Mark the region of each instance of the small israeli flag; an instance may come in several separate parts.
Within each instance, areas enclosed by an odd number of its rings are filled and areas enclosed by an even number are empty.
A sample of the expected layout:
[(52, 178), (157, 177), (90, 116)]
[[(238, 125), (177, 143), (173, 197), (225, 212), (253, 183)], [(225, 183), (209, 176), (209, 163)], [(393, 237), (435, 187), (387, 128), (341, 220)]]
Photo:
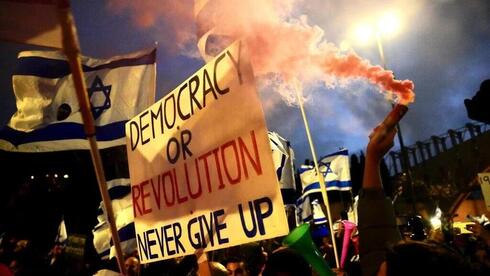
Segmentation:
[(288, 141), (275, 132), (268, 131), (268, 134), (271, 147), (274, 166), (276, 170), (276, 173), (282, 189), (295, 189), (294, 165), (294, 152), (290, 145), (289, 141)]
[[(328, 155), (320, 159), (319, 164), (319, 169), (324, 178), (327, 191), (335, 190), (348, 191), (352, 189), (348, 150), (343, 148), (342, 150)], [(312, 193), (321, 192), (317, 173), (313, 167), (306, 167), (301, 169), (300, 170), (300, 178), (302, 182), (303, 190), (303, 196)]]
[[(119, 236), (122, 250), (126, 254), (131, 254), (137, 249), (136, 244), (133, 207), (131, 195), (130, 182), (129, 178), (120, 178), (107, 181), (108, 186), (108, 190), (111, 200), (115, 218), (116, 226)], [(99, 223), (94, 227), (93, 232), (94, 239), (93, 240), (94, 246), (101, 259), (108, 259), (115, 256), (115, 248), (112, 243), (110, 228), (102, 201), (101, 201), (97, 218)]]

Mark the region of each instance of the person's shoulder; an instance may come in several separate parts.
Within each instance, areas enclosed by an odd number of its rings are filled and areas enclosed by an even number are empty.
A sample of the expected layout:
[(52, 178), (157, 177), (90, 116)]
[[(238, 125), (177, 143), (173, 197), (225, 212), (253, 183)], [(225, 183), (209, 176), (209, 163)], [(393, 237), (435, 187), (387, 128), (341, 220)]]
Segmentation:
[(359, 192), (359, 199), (382, 199), (386, 198), (385, 194), (383, 190), (384, 189), (371, 189), (361, 188)]

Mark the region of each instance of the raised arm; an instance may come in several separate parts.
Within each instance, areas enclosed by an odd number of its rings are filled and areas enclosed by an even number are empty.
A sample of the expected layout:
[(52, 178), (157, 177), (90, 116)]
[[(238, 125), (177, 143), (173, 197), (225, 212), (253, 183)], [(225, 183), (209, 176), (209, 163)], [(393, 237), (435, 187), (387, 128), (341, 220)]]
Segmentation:
[(375, 275), (381, 265), (386, 259), (386, 255), (388, 248), (392, 245), (397, 243), (401, 240), (401, 236), (397, 227), (393, 206), (390, 199), (386, 197), (384, 193), (380, 175), (380, 162), (385, 154), (393, 145), (393, 141), (396, 130), (393, 128), (387, 128), (385, 124), (381, 124), (374, 129), (370, 136), (370, 140), (366, 150), (366, 158), (362, 188), (360, 192), (358, 209), (359, 219), (359, 243), (361, 267), (363, 275)]
[(373, 131), (369, 136), (370, 140), (367, 147), (366, 152), (366, 156), (364, 174), (363, 181), (362, 185), (363, 189), (382, 189), (382, 186), (380, 174), (380, 163), (382, 159), (389, 149), (393, 147), (393, 140), (396, 133), (396, 129), (394, 128), (388, 129), (385, 125), (381, 124), (373, 130)]

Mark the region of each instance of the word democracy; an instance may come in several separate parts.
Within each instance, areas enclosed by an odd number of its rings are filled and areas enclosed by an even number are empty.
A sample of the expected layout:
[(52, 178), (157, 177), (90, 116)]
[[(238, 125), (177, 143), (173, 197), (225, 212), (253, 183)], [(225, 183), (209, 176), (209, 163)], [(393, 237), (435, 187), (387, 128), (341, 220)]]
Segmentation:
[(143, 112), (134, 120), (129, 122), (129, 129), (131, 146), (131, 150), (134, 151), (138, 145), (144, 145), (160, 135), (164, 134), (165, 129), (170, 130), (174, 128), (177, 122), (182, 122), (187, 120), (193, 116), (196, 112), (205, 108), (208, 100), (216, 100), (230, 91), (230, 87), (221, 87), (218, 81), (218, 71), (230, 68), (234, 68), (241, 85), (241, 73), (239, 67), (239, 60), (235, 59), (228, 50), (215, 59), (211, 75), (206, 68), (201, 70), (191, 77), (178, 88), (178, 92), (173, 92), (158, 102), (156, 108), (152, 108)]

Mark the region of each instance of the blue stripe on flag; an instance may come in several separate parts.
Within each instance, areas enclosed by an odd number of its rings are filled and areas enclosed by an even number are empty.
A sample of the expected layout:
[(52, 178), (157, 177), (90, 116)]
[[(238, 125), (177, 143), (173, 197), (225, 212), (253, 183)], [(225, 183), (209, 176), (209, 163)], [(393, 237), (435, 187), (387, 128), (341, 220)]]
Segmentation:
[(326, 155), (319, 159), (321, 160), (326, 158), (329, 157), (340, 155), (348, 156), (348, 151), (347, 149), (343, 149), (343, 150), (330, 154)]
[(281, 163), (279, 167), (276, 171), (277, 177), (278, 180), (281, 181), (282, 172), (284, 168), (286, 160), (286, 158), (287, 156), (283, 154), (281, 158)]
[(304, 194), (310, 191), (316, 190), (320, 191), (320, 186), (319, 182), (314, 182), (316, 183), (311, 183), (311, 184), (305, 187), (304, 186), (303, 193)]
[(341, 181), (335, 180), (337, 181), (330, 181), (326, 182), (327, 186), (327, 188), (337, 187), (340, 188), (350, 188), (351, 186), (351, 181)]
[[(136, 236), (135, 231), (134, 223), (133, 222), (123, 227), (118, 230), (118, 234), (121, 242), (123, 242), (131, 239), (135, 239)], [(113, 246), (113, 243), (111, 238), (110, 245)]]
[(316, 218), (318, 219), (313, 219), (313, 222), (316, 224), (322, 223), (326, 223), (327, 221), (327, 219), (325, 218)]
[[(351, 181), (341, 181), (335, 180), (337, 181), (332, 181), (326, 182), (327, 189), (330, 188), (334, 188), (336, 187), (341, 189), (342, 188), (350, 188), (351, 186)], [(303, 189), (303, 194), (307, 193), (308, 192), (316, 191), (320, 192), (320, 185), (318, 181), (307, 186)]]
[(127, 195), (131, 192), (131, 187), (129, 186), (125, 186), (120, 185), (113, 187), (108, 190), (109, 194), (111, 200), (119, 199), (122, 198)]
[[(47, 125), (46, 127), (34, 130), (35, 131), (27, 132), (19, 131), (6, 127), (0, 131), (0, 138), (5, 140), (16, 146), (21, 144), (37, 142), (61, 140), (76, 139), (87, 139), (82, 124), (70, 122), (68, 123), (58, 123)], [(96, 126), (96, 135), (97, 141), (110, 141), (125, 137), (125, 125), (126, 121), (122, 121), (113, 123), (102, 126)]]
[(101, 259), (105, 259), (103, 258), (106, 257), (108, 258), (110, 253), (110, 248), (101, 253), (99, 255)]
[[(48, 58), (32, 56), (27, 57), (22, 57), (18, 58), (17, 65), (14, 71), (13, 75), (23, 75), (36, 76), (46, 78), (63, 78), (71, 73), (68, 62), (65, 60), (52, 59)], [(155, 63), (156, 57), (156, 48), (153, 51), (143, 56), (135, 58), (129, 58), (117, 60), (109, 63), (100, 65), (93, 67), (82, 65), (83, 71), (86, 72), (90, 72), (105, 69), (112, 69), (122, 67), (142, 65)]]
[(313, 218), (313, 214), (312, 214), (307, 217), (303, 218), (303, 222), (306, 223), (310, 222)]

